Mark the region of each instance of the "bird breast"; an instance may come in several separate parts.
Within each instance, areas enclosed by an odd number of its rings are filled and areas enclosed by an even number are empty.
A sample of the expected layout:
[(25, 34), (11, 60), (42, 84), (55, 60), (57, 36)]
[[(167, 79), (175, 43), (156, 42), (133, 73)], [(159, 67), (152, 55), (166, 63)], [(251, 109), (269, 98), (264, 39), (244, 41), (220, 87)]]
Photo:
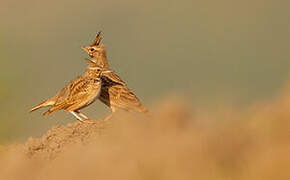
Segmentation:
[(92, 103), (100, 96), (102, 83), (101, 79), (94, 79), (93, 82), (94, 80), (93, 87), (94, 85), (93, 89), (94, 89), (92, 93), (90, 95), (90, 97), (89, 97), (87, 102), (86, 105), (90, 105)]

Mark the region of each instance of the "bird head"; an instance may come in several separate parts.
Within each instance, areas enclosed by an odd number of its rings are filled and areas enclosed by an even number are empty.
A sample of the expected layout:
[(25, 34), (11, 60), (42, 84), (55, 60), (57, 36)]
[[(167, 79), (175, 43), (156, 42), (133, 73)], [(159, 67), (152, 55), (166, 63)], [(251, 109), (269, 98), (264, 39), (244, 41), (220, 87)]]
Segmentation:
[(96, 37), (92, 43), (88, 46), (84, 46), (80, 48), (82, 49), (86, 52), (87, 52), (89, 56), (93, 58), (93, 57), (97, 57), (101, 55), (99, 54), (105, 53), (105, 48), (103, 44), (100, 44), (102, 39), (101, 34), (103, 32), (99, 31), (96, 36)]
[(97, 63), (90, 59), (86, 58), (86, 60), (88, 64), (89, 65), (87, 69), (94, 72), (95, 73), (99, 76), (103, 75), (104, 74), (112, 72), (113, 71), (107, 70), (106, 70), (101, 66), (97, 64)]

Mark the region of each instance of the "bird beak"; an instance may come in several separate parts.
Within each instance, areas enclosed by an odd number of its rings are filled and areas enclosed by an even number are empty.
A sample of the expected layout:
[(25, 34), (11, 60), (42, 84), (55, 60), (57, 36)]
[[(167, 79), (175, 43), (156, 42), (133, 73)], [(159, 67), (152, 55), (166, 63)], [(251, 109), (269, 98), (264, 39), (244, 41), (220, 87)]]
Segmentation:
[(80, 48), (87, 52), (88, 51), (86, 47), (83, 46)]
[(107, 70), (102, 72), (104, 74), (105, 73), (109, 73), (113, 71)]

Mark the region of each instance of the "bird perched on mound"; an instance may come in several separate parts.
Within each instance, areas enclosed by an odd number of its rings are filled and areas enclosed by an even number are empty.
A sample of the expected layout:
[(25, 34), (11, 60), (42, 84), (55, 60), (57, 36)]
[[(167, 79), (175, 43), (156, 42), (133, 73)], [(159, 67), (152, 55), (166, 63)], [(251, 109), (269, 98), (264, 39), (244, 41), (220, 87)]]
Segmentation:
[(103, 103), (110, 107), (112, 112), (104, 119), (107, 120), (111, 118), (114, 112), (119, 108), (130, 111), (132, 110), (143, 113), (149, 115), (148, 111), (142, 104), (135, 94), (129, 89), (124, 81), (114, 72), (110, 68), (107, 60), (105, 48), (104, 44), (100, 44), (102, 38), (101, 36), (101, 32), (98, 32), (97, 36), (91, 45), (84, 47), (80, 47), (85, 51), (88, 53), (88, 54), (97, 65), (102, 67), (105, 71), (106, 70), (110, 71), (102, 76), (102, 80), (103, 84), (101, 88), (101, 92), (99, 98)]
[(30, 112), (34, 111), (42, 107), (51, 106), (49, 110), (43, 114), (48, 115), (53, 112), (62, 109), (67, 111), (74, 115), (79, 121), (83, 121), (88, 119), (90, 119), (79, 111), (79, 110), (89, 105), (95, 101), (95, 99), (99, 97), (101, 90), (102, 82), (101, 75), (109, 72), (108, 70), (104, 71), (102, 68), (92, 61), (87, 59), (89, 64), (87, 68), (84, 73), (75, 79), (71, 81), (59, 92), (54, 96), (50, 98), (36, 106), (31, 109)]

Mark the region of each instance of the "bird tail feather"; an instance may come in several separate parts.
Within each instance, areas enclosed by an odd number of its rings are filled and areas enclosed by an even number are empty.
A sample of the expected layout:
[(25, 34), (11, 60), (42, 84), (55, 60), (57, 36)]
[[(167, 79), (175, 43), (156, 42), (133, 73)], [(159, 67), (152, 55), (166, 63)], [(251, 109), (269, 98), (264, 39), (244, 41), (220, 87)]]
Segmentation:
[(149, 110), (142, 105), (138, 108), (138, 111), (144, 114), (148, 117), (152, 117), (150, 113), (149, 114)]
[(54, 104), (54, 102), (50, 100), (47, 100), (31, 108), (29, 112), (32, 112), (40, 108), (52, 105)]

